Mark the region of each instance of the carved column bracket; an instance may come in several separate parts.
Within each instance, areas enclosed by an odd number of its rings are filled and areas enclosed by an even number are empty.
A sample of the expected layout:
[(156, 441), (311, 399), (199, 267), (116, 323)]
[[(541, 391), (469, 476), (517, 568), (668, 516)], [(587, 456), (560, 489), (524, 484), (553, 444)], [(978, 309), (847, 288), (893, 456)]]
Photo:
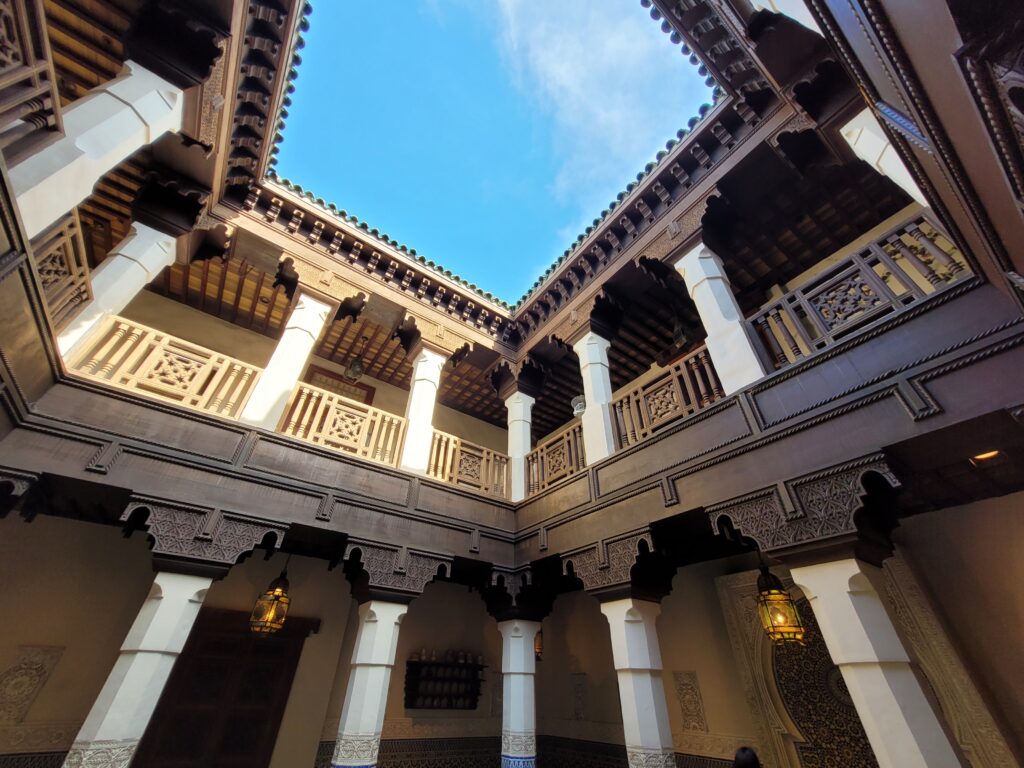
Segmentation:
[(197, 7), (179, 0), (150, 0), (135, 19), (125, 42), (128, 56), (183, 90), (204, 82), (210, 75), (214, 65), (223, 53), (220, 43), (228, 37), (228, 31), (216, 20), (198, 12)]
[(126, 524), (126, 531), (138, 529), (145, 530), (152, 541), (152, 552), (159, 569), (206, 575), (221, 576), (244, 555), (269, 539), (276, 549), (282, 544), (288, 525), (217, 509), (195, 507), (143, 496), (133, 496), (120, 519)]
[(490, 372), (490, 381), (500, 399), (504, 400), (518, 392), (533, 398), (539, 397), (547, 371), (545, 366), (532, 356), (528, 355), (521, 360), (515, 362), (508, 360), (501, 360), (495, 368)]
[(655, 552), (650, 529), (644, 528), (566, 552), (560, 555), (564, 575), (578, 580), (586, 591), (600, 595), (602, 599), (616, 599), (622, 597), (635, 597), (641, 599), (658, 601), (670, 591), (675, 569)]
[(353, 594), (360, 603), (373, 599), (386, 599), (393, 602), (407, 602), (423, 592), (427, 584), (437, 577), (444, 577), (451, 573), (452, 557), (411, 550), (407, 547), (378, 543), (351, 537), (346, 544), (344, 570), (352, 585)]
[(148, 226), (168, 236), (179, 237), (192, 231), (199, 219), (211, 190), (198, 182), (159, 165), (149, 170), (146, 175), (146, 181), (132, 205), (132, 219)]
[[(720, 518), (726, 517), (744, 537), (754, 540), (762, 552), (781, 551), (805, 544), (831, 539), (841, 540), (853, 538), (859, 532), (854, 517), (865, 505), (867, 494), (863, 481), (868, 473), (877, 473), (894, 489), (901, 485), (881, 454), (873, 454), (863, 458), (795, 479), (707, 508), (711, 524), (717, 530)], [(878, 545), (876, 541), (869, 542), (865, 540), (863, 544)]]
[(11, 510), (16, 508), (23, 503), (30, 489), (35, 485), (39, 478), (37, 474), (9, 468), (0, 467), (0, 518), (5, 517)]

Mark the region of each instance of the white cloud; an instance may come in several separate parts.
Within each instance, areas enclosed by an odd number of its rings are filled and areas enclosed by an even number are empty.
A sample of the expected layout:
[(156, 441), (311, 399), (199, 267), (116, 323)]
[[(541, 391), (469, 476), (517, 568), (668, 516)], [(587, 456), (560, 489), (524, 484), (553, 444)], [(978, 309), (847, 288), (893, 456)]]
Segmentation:
[(529, 93), (538, 108), (550, 114), (556, 127), (555, 149), (562, 161), (552, 189), (555, 199), (579, 210), (585, 224), (653, 157), (708, 97), (700, 77), (636, 0), (499, 0), (502, 50), (517, 87)]

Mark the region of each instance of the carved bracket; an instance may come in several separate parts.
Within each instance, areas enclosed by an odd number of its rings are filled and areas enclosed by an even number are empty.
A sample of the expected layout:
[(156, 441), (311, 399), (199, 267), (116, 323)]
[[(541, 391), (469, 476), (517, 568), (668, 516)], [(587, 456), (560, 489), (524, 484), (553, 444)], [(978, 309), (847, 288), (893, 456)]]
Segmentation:
[(628, 587), (631, 582), (631, 571), (640, 554), (654, 550), (650, 530), (646, 528), (640, 531), (636, 531), (565, 553), (561, 555), (563, 573), (568, 576), (574, 576), (581, 581), (586, 592), (604, 591), (620, 587)]
[(282, 544), (288, 525), (269, 521), (233, 512), (182, 505), (160, 499), (133, 496), (120, 519), (130, 528), (137, 526), (145, 530), (151, 539), (154, 556), (167, 562), (192, 563), (206, 570), (210, 568), (225, 569), (236, 563), (241, 556), (251, 551), (272, 535), (275, 549)]
[(707, 508), (711, 525), (717, 528), (719, 519), (726, 516), (743, 536), (755, 540), (762, 551), (766, 552), (855, 533), (854, 513), (863, 506), (865, 490), (861, 482), (867, 472), (876, 472), (882, 475), (894, 489), (901, 485), (880, 453), (871, 455), (805, 476)]
[(360, 539), (350, 538), (345, 547), (346, 572), (353, 584), (353, 593), (361, 602), (380, 592), (393, 595), (397, 593), (411, 597), (421, 594), (428, 583), (438, 576), (446, 576), (450, 571), (453, 558), (412, 550), (406, 547), (382, 544)]

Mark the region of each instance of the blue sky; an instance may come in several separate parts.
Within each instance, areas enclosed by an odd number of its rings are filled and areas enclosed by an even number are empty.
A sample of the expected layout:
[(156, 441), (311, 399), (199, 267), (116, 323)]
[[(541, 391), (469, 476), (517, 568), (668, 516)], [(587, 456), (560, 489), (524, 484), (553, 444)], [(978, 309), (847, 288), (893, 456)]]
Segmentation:
[(398, 2), (357, 2), (353, 0), (316, 0), (276, 171), (505, 301), (515, 302), (617, 194), (712, 95), (701, 77), (637, 0), (402, 0)]

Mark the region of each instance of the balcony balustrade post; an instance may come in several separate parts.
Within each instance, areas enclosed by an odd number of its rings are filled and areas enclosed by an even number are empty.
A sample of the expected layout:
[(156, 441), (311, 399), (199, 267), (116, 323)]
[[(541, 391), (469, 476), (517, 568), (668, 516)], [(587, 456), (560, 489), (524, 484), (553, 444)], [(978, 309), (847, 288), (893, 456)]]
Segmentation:
[(730, 286), (720, 258), (704, 245), (698, 245), (676, 263), (675, 267), (682, 276), (707, 333), (706, 345), (725, 394), (731, 394), (764, 377), (765, 371), (748, 333), (744, 320)]
[(141, 290), (167, 267), (174, 263), (176, 255), (175, 238), (139, 222), (134, 222), (128, 234), (110, 253), (91, 275), (91, 282), (93, 297), (57, 336), (57, 346), (63, 358), (68, 360), (76, 346), (84, 339), (103, 317), (120, 313)]
[(527, 497), (526, 458), (531, 448), (531, 424), (532, 408), (535, 402), (534, 398), (522, 392), (515, 392), (504, 400), (508, 413), (508, 453), (511, 484), (510, 497), (511, 501), (521, 501)]
[(908, 229), (908, 233), (918, 241), (937, 263), (941, 265), (950, 275), (956, 275), (964, 271), (964, 267), (954, 259), (952, 255), (943, 250), (932, 238), (925, 234), (917, 224), (913, 224)]
[(63, 112), (64, 136), (16, 164), (10, 171), (10, 177), (27, 235), (32, 239), (90, 195), (97, 181), (106, 173), (139, 149), (150, 144), (166, 132), (178, 132), (182, 126), (185, 99), (182, 90), (134, 61), (128, 61), (118, 77), (97, 87)]
[(117, 660), (80, 730), (63, 764), (65, 768), (96, 765), (129, 766), (176, 661), (182, 650), (211, 583), (212, 578), (158, 571), (148, 596), (126, 637)]
[(408, 471), (424, 474), (428, 472), (432, 445), (434, 437), (432, 421), (442, 370), (447, 360), (445, 354), (421, 344), (411, 354), (413, 364), (412, 381), (406, 411), (406, 433), (400, 461), (400, 468)]
[(331, 306), (300, 289), (297, 299), (273, 354), (270, 360), (253, 389), (252, 393), (241, 414), (240, 421), (271, 430), (277, 429), (292, 394), (305, 368), (316, 342), (333, 314)]
[(926, 696), (875, 586), (880, 570), (852, 558), (794, 568), (790, 575), (809, 601), (831, 657), (840, 670), (877, 760), (881, 768), (955, 768), (961, 764), (941, 723)]
[(610, 456), (616, 449), (616, 440), (611, 411), (612, 391), (608, 358), (609, 341), (590, 330), (572, 346), (578, 357), (583, 384), (586, 409), (581, 418), (586, 459), (589, 465)]

